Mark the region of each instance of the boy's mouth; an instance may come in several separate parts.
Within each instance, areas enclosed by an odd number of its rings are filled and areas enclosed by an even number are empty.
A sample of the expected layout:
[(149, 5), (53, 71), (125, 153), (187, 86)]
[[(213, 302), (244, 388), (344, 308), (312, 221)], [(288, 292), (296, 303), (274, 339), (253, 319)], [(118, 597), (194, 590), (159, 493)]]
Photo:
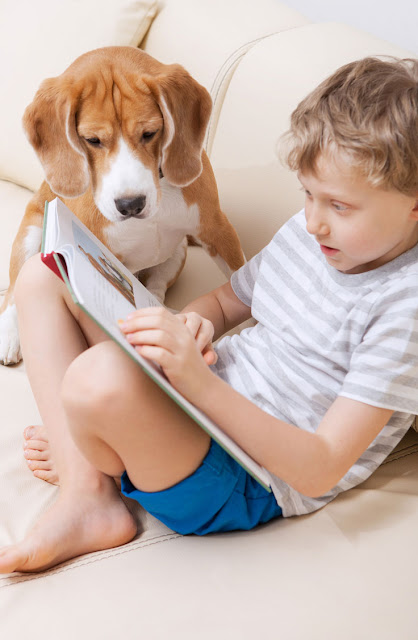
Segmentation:
[(324, 255), (328, 256), (332, 256), (338, 253), (339, 250), (334, 248), (329, 247), (325, 245), (320, 244), (320, 248)]

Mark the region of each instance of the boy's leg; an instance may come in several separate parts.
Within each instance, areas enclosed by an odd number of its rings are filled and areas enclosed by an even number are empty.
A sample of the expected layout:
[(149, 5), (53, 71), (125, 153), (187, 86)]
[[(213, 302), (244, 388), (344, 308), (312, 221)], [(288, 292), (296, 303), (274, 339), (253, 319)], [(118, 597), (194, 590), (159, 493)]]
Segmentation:
[[(73, 305), (59, 279), (40, 264), (39, 259), (32, 259), (32, 265), (27, 266), (18, 287), (18, 304), (23, 351), (27, 369), (38, 405), (47, 429), (53, 458), (60, 478), (61, 490), (59, 498), (22, 543), (5, 549), (0, 555), (0, 571), (31, 570), (46, 568), (80, 554), (123, 544), (135, 535), (135, 525), (119, 496), (110, 475), (119, 475), (126, 468), (133, 483), (148, 492), (168, 487), (192, 473), (203, 459), (209, 447), (209, 437), (189, 418), (114, 344), (106, 341), (90, 320)], [(68, 425), (84, 454), (80, 453), (69, 434)], [(42, 314), (38, 309), (42, 300)]]
[(108, 341), (97, 345), (87, 351), (74, 361), (64, 379), (62, 396), (71, 432), (77, 445), (91, 464), (109, 476), (120, 476), (126, 470), (131, 481), (138, 489), (148, 492), (160, 491), (177, 483), (193, 473), (205, 458), (210, 446), (210, 437), (165, 393), (141, 370), (139, 366), (114, 343)]
[(46, 429), (55, 464), (65, 483), (67, 474), (79, 476), (86, 462), (75, 446), (68, 430), (60, 396), (62, 381), (71, 362), (89, 347), (107, 338), (105, 334), (74, 304), (68, 291), (60, 279), (42, 263), (39, 254), (27, 261), (23, 267), (16, 285), (16, 300), (18, 313), (19, 331), (25, 367), (37, 405)]
[(112, 479), (99, 472), (82, 456), (70, 436), (60, 397), (61, 385), (66, 371), (73, 360), (89, 346), (103, 340), (104, 336), (87, 317), (80, 313), (71, 300), (63, 283), (35, 256), (24, 265), (16, 286), (16, 298), (22, 347), (26, 369), (38, 407), (48, 433), (52, 456), (60, 478), (61, 488), (57, 501), (41, 518), (22, 543), (3, 549), (0, 553), (0, 573), (17, 570), (30, 571), (46, 568), (79, 554), (124, 544), (136, 534), (136, 527), (132, 517), (121, 500)]

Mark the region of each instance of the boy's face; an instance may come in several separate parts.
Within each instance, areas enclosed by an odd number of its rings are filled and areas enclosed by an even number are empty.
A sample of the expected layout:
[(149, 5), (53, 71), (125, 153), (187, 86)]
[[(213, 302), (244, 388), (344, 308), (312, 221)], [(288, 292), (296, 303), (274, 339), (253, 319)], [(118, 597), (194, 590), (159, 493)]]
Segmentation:
[(406, 196), (395, 190), (388, 190), (371, 186), (364, 178), (355, 173), (343, 156), (337, 153), (323, 154), (318, 158), (316, 174), (299, 172), (298, 177), (305, 192), (305, 208), (307, 231), (314, 235), (329, 265), (344, 273), (361, 273), (378, 267), (390, 261), (415, 245), (418, 241), (418, 194), (414, 197)]

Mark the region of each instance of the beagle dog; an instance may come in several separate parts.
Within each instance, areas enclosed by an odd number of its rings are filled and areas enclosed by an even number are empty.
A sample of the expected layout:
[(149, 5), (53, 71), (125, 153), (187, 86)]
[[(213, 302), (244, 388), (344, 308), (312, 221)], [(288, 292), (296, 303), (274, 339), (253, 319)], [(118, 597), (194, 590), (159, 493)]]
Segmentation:
[(26, 259), (40, 251), (44, 203), (58, 196), (125, 265), (162, 301), (167, 288), (177, 279), (186, 259), (187, 239), (191, 237), (209, 253), (227, 277), (245, 262), (237, 234), (220, 208), (216, 183), (210, 163), (203, 149), (203, 142), (211, 111), (211, 99), (208, 92), (179, 65), (164, 65), (135, 47), (107, 47), (89, 52), (76, 59), (62, 75), (43, 82), (23, 117), (24, 130), (43, 167), (45, 180), (28, 205), (12, 249), (10, 268), (10, 285), (0, 311), (0, 362), (6, 364), (17, 363), (21, 357), (13, 289), (19, 270)]

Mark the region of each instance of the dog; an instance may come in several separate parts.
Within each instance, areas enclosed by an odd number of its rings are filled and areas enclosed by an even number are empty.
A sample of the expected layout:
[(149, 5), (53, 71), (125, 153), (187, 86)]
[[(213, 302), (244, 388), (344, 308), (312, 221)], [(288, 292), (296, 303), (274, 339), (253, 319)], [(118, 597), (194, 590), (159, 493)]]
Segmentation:
[(210, 94), (180, 64), (165, 65), (135, 47), (107, 47), (88, 52), (77, 58), (60, 76), (44, 80), (23, 117), (23, 128), (43, 167), (45, 180), (28, 205), (12, 248), (10, 267), (10, 285), (0, 311), (0, 363), (15, 364), (21, 357), (13, 290), (19, 271), (25, 260), (41, 250), (44, 203), (58, 196), (159, 300), (163, 301), (167, 288), (175, 282), (185, 263), (188, 239), (202, 246), (216, 262), (227, 277), (245, 262), (238, 235), (220, 208), (217, 188), (211, 165), (202, 146), (212, 107)]

